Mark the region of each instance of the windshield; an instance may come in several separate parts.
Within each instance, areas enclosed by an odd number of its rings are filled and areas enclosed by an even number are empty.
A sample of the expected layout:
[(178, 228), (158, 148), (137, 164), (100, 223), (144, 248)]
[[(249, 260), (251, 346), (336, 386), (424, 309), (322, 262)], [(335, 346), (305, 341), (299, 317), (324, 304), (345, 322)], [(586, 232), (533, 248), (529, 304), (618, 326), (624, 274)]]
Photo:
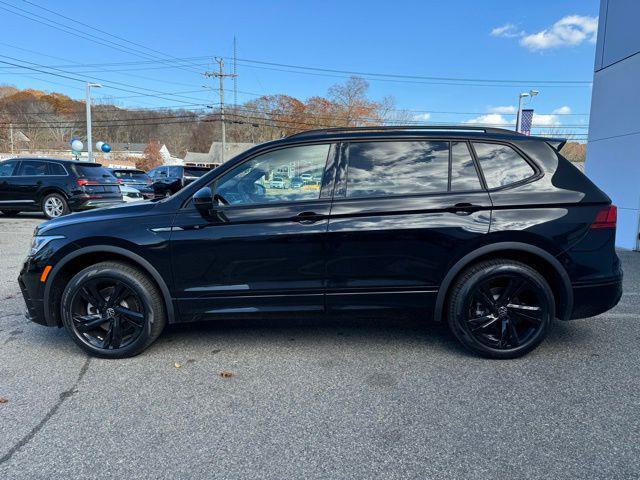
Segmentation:
[(91, 165), (93, 164), (77, 164), (73, 166), (79, 177), (82, 177), (95, 180), (102, 180), (115, 181), (115, 179), (111, 173), (107, 169), (103, 167), (99, 164)]
[(114, 171), (113, 174), (116, 178), (121, 179), (125, 182), (131, 182), (146, 183), (148, 178), (149, 178), (147, 174), (143, 172), (139, 171)]

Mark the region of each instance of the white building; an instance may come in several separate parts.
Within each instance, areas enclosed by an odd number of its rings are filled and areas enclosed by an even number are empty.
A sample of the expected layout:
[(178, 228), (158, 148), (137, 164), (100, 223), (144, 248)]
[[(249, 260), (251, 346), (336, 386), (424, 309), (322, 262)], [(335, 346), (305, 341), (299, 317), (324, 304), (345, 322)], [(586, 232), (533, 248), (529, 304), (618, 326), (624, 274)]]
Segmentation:
[(640, 232), (640, 29), (637, 24), (640, 17), (640, 0), (601, 0), (595, 66), (586, 167), (586, 174), (607, 193), (618, 208), (618, 225), (616, 243), (619, 247), (640, 250), (639, 236)]
[(224, 160), (222, 156), (222, 146), (221, 142), (213, 142), (210, 147), (209, 152), (205, 153), (195, 152), (187, 152), (183, 161), (184, 165), (201, 166), (205, 166), (210, 167), (219, 165), (254, 146), (256, 144), (250, 143), (241, 143), (225, 142)]

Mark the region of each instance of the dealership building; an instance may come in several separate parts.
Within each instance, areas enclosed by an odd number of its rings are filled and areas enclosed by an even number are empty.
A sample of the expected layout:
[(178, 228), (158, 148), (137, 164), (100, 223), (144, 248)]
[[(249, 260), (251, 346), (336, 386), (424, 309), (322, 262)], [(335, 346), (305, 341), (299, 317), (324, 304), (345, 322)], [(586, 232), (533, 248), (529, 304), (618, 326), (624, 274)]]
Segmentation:
[(618, 208), (617, 246), (640, 251), (640, 34), (638, 23), (640, 17), (640, 0), (601, 0), (599, 22), (586, 165), (586, 174), (610, 196)]

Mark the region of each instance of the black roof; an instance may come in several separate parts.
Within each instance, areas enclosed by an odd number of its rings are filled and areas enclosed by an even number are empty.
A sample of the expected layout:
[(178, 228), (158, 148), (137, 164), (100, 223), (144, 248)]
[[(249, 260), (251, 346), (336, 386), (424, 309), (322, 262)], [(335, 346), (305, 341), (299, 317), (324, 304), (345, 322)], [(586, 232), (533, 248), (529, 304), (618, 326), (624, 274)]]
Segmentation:
[(511, 141), (532, 140), (545, 141), (558, 150), (566, 143), (566, 138), (557, 138), (538, 136), (529, 136), (507, 129), (491, 127), (463, 126), (459, 125), (449, 126), (445, 125), (421, 126), (386, 126), (352, 127), (329, 128), (309, 130), (294, 134), (271, 143), (286, 143), (299, 140), (336, 140), (358, 138), (373, 138), (416, 137), (440, 137), (444, 135), (448, 137), (497, 139)]
[(20, 161), (24, 160), (47, 161), (53, 161), (64, 164), (70, 164), (88, 166), (102, 166), (102, 164), (96, 162), (78, 161), (70, 159), (53, 158), (43, 157), (16, 157), (10, 158), (4, 160), (11, 160)]

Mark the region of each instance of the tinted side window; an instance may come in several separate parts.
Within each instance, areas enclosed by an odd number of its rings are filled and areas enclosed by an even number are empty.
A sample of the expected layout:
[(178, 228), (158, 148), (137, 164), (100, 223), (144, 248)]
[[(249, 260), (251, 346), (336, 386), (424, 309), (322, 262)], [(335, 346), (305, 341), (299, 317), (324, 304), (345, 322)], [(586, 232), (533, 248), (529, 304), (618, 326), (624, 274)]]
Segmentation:
[[(226, 173), (215, 182), (217, 186), (216, 192), (233, 205), (243, 205), (262, 204), (274, 202), (289, 202), (318, 199), (320, 194), (320, 186), (330, 147), (329, 143), (285, 148), (265, 153), (239, 165)], [(293, 180), (305, 175), (312, 179), (318, 179), (317, 183), (309, 183)]]
[(15, 168), (18, 162), (16, 161), (6, 161), (8, 162), (4, 162), (0, 163), (0, 177), (5, 177), (12, 176), (14, 173)]
[(466, 142), (452, 142), (451, 151), (451, 158), (452, 162), (451, 169), (451, 191), (481, 190), (481, 186), (473, 159), (470, 153)]
[(47, 162), (41, 161), (22, 161), (18, 175), (23, 176), (43, 176), (48, 175), (48, 166)]
[(514, 183), (529, 178), (535, 173), (532, 167), (512, 148), (506, 145), (474, 142), (473, 145), (486, 181), (488, 188), (496, 188)]
[(363, 197), (446, 192), (448, 188), (449, 141), (380, 141), (378, 142), (359, 142), (349, 144), (348, 152), (347, 197)]
[(60, 175), (64, 176), (68, 174), (67, 173), (62, 165), (57, 163), (49, 163), (49, 174), (52, 175)]

